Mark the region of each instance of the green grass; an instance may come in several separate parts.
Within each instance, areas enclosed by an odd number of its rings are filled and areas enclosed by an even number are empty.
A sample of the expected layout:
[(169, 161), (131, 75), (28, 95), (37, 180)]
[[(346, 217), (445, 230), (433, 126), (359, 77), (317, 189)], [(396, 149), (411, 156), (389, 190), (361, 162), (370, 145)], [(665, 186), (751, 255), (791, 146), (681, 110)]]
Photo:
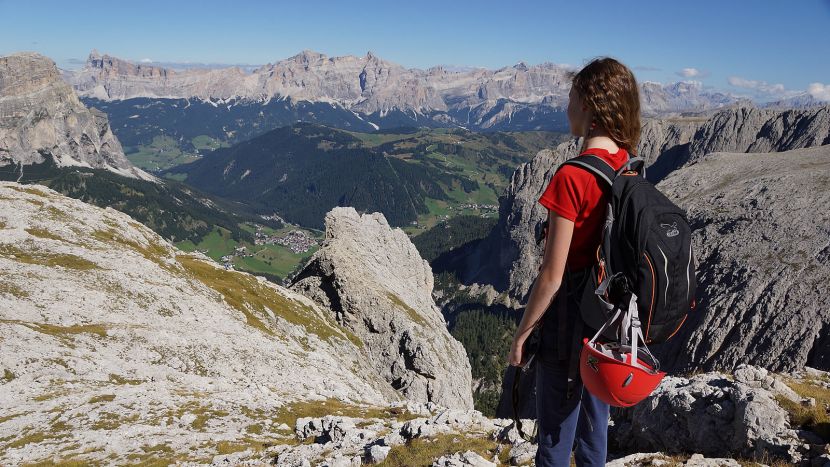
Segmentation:
[(211, 233), (204, 237), (196, 247), (202, 250), (207, 250), (207, 255), (218, 262), (221, 257), (232, 253), (235, 247), (238, 246), (238, 242), (232, 238), (230, 231), (220, 227), (216, 227)]
[(192, 145), (198, 150), (214, 150), (223, 147), (227, 147), (230, 145), (228, 143), (211, 137), (206, 135), (199, 135), (191, 140)]
[[(182, 151), (178, 143), (174, 138), (167, 136), (155, 136), (151, 144), (140, 146), (136, 148), (126, 148), (125, 154), (130, 161), (137, 166), (143, 169), (154, 171), (161, 170), (185, 163), (191, 162), (200, 158), (193, 154), (187, 154)], [(199, 143), (206, 143), (206, 140), (201, 139)]]
[(299, 263), (305, 258), (312, 255), (319, 247), (313, 247), (309, 250), (303, 253), (294, 253), (287, 247), (280, 245), (261, 245), (249, 247), (249, 250), (255, 254), (251, 257), (238, 257), (234, 259), (234, 266), (239, 269), (254, 272), (261, 272), (276, 275), (280, 277), (285, 277), (294, 270)]
[(183, 173), (179, 173), (175, 174), (166, 173), (165, 172), (164, 177), (165, 178), (177, 181), (182, 182), (186, 181), (187, 177), (187, 174)]

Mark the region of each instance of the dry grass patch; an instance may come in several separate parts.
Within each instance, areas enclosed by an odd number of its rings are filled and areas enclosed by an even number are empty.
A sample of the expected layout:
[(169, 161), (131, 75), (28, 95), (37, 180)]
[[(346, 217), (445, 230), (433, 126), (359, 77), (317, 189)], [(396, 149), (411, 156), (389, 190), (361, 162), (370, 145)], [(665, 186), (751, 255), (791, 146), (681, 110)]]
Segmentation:
[(419, 417), (400, 408), (386, 408), (367, 406), (348, 405), (336, 399), (327, 399), (320, 401), (298, 401), (289, 403), (281, 407), (272, 421), (278, 425), (284, 423), (293, 429), (297, 419), (306, 417), (319, 418), (328, 415), (332, 415), (356, 418), (369, 418), (386, 420), (393, 419), (400, 421), (407, 421)]
[(29, 292), (21, 288), (14, 284), (4, 281), (0, 283), (0, 293), (12, 296), (19, 299), (24, 299), (30, 296)]
[(270, 320), (267, 310), (293, 324), (301, 326), (329, 343), (335, 337), (348, 339), (361, 348), (363, 343), (352, 333), (340, 327), (325, 315), (319, 315), (310, 307), (296, 300), (287, 298), (273, 288), (261, 283), (253, 276), (219, 268), (214, 265), (190, 256), (181, 255), (176, 257), (180, 264), (196, 279), (222, 295), (226, 303), (238, 310), (245, 316), (247, 324), (269, 335), (276, 336), (273, 328), (265, 324), (264, 320)]
[(75, 255), (62, 253), (53, 253), (34, 248), (27, 250), (21, 249), (14, 245), (8, 244), (2, 244), (0, 247), (0, 257), (10, 259), (21, 263), (53, 267), (57, 266), (75, 270), (83, 270), (100, 269), (95, 263)]
[(776, 396), (776, 401), (789, 413), (791, 424), (813, 431), (822, 437), (825, 441), (830, 442), (830, 415), (827, 410), (830, 405), (830, 389), (811, 383), (809, 379), (802, 382), (791, 379), (785, 379), (785, 383), (801, 397), (815, 399), (815, 406), (809, 407), (781, 396)]
[(104, 243), (116, 246), (127, 246), (140, 254), (146, 259), (153, 262), (163, 269), (169, 272), (180, 272), (176, 268), (163, 259), (169, 257), (169, 251), (164, 245), (153, 240), (147, 240), (149, 245), (144, 245), (126, 238), (120, 235), (112, 228), (105, 230), (94, 230), (92, 237)]
[(63, 238), (53, 233), (48, 230), (40, 228), (26, 228), (25, 231), (31, 235), (38, 238), (55, 240), (59, 241), (63, 241)]
[(103, 394), (105, 395), (101, 395), (93, 397), (87, 402), (90, 404), (94, 404), (100, 402), (110, 402), (114, 400), (116, 396), (113, 394)]
[(420, 315), (417, 311), (405, 303), (395, 294), (391, 292), (387, 292), (387, 297), (393, 304), (402, 309), (406, 312), (410, 319), (418, 324), (423, 326), (427, 326), (428, 324), (424, 317)]
[[(74, 336), (80, 334), (92, 334), (102, 338), (107, 336), (107, 329), (105, 325), (97, 324), (79, 324), (66, 326), (62, 326), (45, 323), (37, 323), (18, 320), (0, 319), (0, 323), (13, 324), (24, 326), (32, 330), (58, 339), (65, 345), (74, 349)], [(68, 365), (64, 364), (62, 365), (68, 368)]]

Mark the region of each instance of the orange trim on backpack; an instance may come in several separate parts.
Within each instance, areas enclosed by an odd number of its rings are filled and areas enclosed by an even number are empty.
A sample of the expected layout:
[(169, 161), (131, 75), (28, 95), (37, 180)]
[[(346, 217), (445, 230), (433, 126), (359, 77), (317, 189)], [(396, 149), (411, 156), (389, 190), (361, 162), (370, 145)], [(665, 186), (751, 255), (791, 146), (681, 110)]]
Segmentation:
[(683, 319), (680, 323), (676, 329), (672, 334), (668, 336), (666, 340), (667, 340), (674, 336), (680, 329), (684, 323), (688, 316), (688, 314), (686, 314)]

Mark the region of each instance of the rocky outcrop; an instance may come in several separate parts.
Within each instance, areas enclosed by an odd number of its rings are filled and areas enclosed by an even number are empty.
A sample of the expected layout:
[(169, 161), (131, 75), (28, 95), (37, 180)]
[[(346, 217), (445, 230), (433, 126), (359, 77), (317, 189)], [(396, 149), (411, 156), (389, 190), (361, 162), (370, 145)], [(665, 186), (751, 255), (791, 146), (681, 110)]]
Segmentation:
[(830, 295), (824, 281), (830, 272), (830, 216), (824, 206), (830, 205), (830, 145), (779, 153), (755, 154), (713, 153), (670, 175), (657, 186), (687, 211), (693, 228), (693, 242), (698, 268), (698, 306), (680, 332), (660, 351), (667, 363), (678, 369), (705, 368), (733, 368), (741, 363), (750, 363), (775, 370), (793, 370), (808, 365), (823, 369), (830, 369)]
[(147, 179), (154, 179), (149, 175), (134, 167), (125, 157), (120, 144), (110, 129), (106, 115), (94, 109), (87, 109), (80, 101), (72, 88), (63, 81), (54, 63), (46, 57), (33, 53), (21, 53), (0, 58), (0, 164), (8, 170), (23, 171), (26, 165), (43, 162), (48, 155), (60, 166), (80, 166), (107, 169), (124, 176)]
[(366, 353), (359, 340), (306, 297), (247, 274), (224, 270), (206, 257), (183, 254), (146, 227), (117, 211), (95, 207), (40, 186), (0, 182), (0, 443), (0, 463), (6, 465), (79, 456), (87, 463), (127, 464), (160, 455), (152, 446), (209, 460), (222, 451), (219, 447), (256, 448), (256, 439), (294, 439), (292, 419), (324, 410), (359, 414), (367, 404), (384, 406), (400, 398), (366, 361)]
[(326, 236), (323, 244), (293, 281), (291, 288), (312, 298), (323, 307), (331, 310), (338, 323), (355, 334), (364, 343), (370, 363), (378, 374), (409, 400), (435, 403), (452, 408), (472, 408), (471, 370), (464, 347), (448, 333), (442, 314), (432, 299), (433, 278), (431, 268), (401, 229), (391, 229), (382, 213), (359, 214), (351, 207), (336, 207), (325, 216)]
[[(780, 464), (825, 465), (830, 446), (816, 434), (790, 425), (789, 415), (778, 403), (785, 399), (800, 400), (798, 395), (783, 381), (814, 384), (814, 380), (795, 380), (795, 375), (771, 374), (760, 368), (744, 365), (732, 374), (706, 373), (687, 378), (667, 377), (649, 398), (632, 408), (615, 412), (609, 430), (609, 465), (622, 467), (664, 465), (707, 466), (738, 466), (756, 462)], [(468, 466), (525, 465), (533, 461), (538, 446), (521, 438), (511, 420), (486, 418), (476, 411), (446, 409), (430, 404), (408, 404), (400, 407), (408, 414), (402, 418), (347, 417), (330, 415), (298, 419), (294, 428), (299, 444), (278, 446), (275, 461), (278, 465), (299, 466), (310, 461), (315, 465), (356, 465), (380, 462), (390, 457), (398, 465)], [(524, 420), (524, 429), (533, 433), (533, 420)], [(815, 378), (826, 378), (826, 373), (812, 371)]]
[(657, 120), (645, 124), (642, 133), (641, 154), (654, 161), (649, 168), (649, 179), (660, 180), (676, 169), (695, 162), (707, 154), (714, 152), (734, 152), (755, 153), (778, 152), (830, 144), (830, 105), (820, 107), (780, 110), (743, 107), (719, 111), (707, 119), (696, 118)]
[[(132, 63), (93, 51), (84, 69), (68, 75), (68, 79), (82, 96), (108, 100), (119, 100), (139, 97), (160, 98), (197, 98), (221, 104), (233, 98), (257, 102), (275, 99), (330, 103), (359, 113), (375, 122), (380, 122), (392, 113), (392, 118), (403, 118), (432, 125), (446, 125), (485, 129), (516, 128), (531, 130), (556, 124), (558, 128), (565, 124), (562, 114), (570, 88), (569, 68), (551, 63), (529, 66), (523, 63), (492, 70), (485, 69), (453, 70), (438, 66), (425, 70), (407, 68), (380, 58), (370, 52), (361, 57), (352, 56), (330, 57), (317, 52), (306, 50), (294, 56), (246, 73), (239, 68), (172, 70), (150, 65)], [(681, 113), (712, 111), (741, 101), (726, 94), (704, 90), (698, 82), (683, 82), (668, 84), (645, 82), (641, 86), (644, 115), (672, 115)]]
[[(787, 412), (779, 406), (775, 399), (775, 386), (789, 395), (793, 391), (781, 382), (767, 375), (764, 370), (751, 367), (741, 367), (732, 377), (715, 373), (702, 374), (688, 378), (668, 376), (648, 399), (615, 417), (609, 436), (619, 448), (635, 452), (656, 451), (673, 454), (688, 452), (701, 453), (709, 457), (727, 456), (759, 459), (767, 455), (792, 462), (799, 462), (806, 453), (802, 447), (804, 443), (789, 425)], [(766, 384), (765, 378), (775, 382)]]

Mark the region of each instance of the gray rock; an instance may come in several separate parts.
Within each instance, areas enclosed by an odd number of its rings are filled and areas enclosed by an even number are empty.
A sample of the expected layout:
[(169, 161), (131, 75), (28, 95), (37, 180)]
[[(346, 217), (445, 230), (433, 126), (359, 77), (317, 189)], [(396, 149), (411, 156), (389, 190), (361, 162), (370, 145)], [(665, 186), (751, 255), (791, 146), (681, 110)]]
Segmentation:
[(448, 333), (443, 316), (431, 296), (434, 281), (431, 269), (402, 230), (391, 228), (381, 213), (359, 215), (353, 208), (336, 207), (326, 215), (326, 237), (324, 243), (294, 280), (291, 288), (311, 298), (330, 310), (338, 323), (352, 331), (363, 343), (368, 361), (399, 395), (413, 401), (432, 402), (448, 407), (472, 408), (472, 384), (470, 366), (463, 346)]
[(668, 376), (649, 398), (632, 408), (617, 413), (609, 433), (617, 445), (633, 450), (673, 453), (696, 452), (713, 457), (728, 455), (759, 458), (767, 455), (797, 462), (801, 457), (799, 452), (801, 444), (796, 432), (789, 428), (788, 415), (776, 402), (772, 392), (729, 379), (716, 373), (705, 373), (688, 379)]
[(391, 446), (372, 445), (369, 451), (368, 460), (372, 463), (379, 463), (385, 460), (391, 450)]
[[(807, 365), (830, 369), (830, 294), (823, 281), (830, 271), (830, 212), (814, 207), (830, 204), (830, 145), (777, 153), (747, 155), (724, 153), (710, 154), (696, 163), (675, 172), (658, 185), (661, 190), (687, 210), (693, 229), (693, 245), (698, 265), (697, 307), (678, 334), (659, 351), (662, 363), (678, 372), (697, 369), (735, 368), (743, 362), (777, 371), (794, 371)], [(761, 387), (775, 382), (767, 380)]]
[(462, 467), (466, 466), (475, 467), (495, 467), (496, 464), (484, 458), (480, 455), (472, 451), (467, 451), (463, 453), (458, 453), (448, 456), (443, 456), (437, 459), (432, 465), (434, 467)]
[(686, 461), (685, 466), (706, 467), (742, 467), (740, 463), (734, 459), (720, 458), (707, 458), (700, 454), (694, 454)]
[(513, 446), (510, 452), (509, 461), (511, 465), (521, 465), (534, 460), (537, 452), (538, 446), (537, 444), (529, 442), (522, 442)]
[(152, 176), (134, 167), (126, 157), (120, 144), (110, 129), (106, 115), (94, 109), (88, 109), (82, 104), (72, 88), (63, 81), (54, 62), (44, 56), (34, 53), (20, 53), (0, 57), (0, 166), (21, 164), (24, 172), (26, 165), (43, 162), (48, 154), (60, 166), (82, 166), (106, 169), (127, 177), (155, 180)]

